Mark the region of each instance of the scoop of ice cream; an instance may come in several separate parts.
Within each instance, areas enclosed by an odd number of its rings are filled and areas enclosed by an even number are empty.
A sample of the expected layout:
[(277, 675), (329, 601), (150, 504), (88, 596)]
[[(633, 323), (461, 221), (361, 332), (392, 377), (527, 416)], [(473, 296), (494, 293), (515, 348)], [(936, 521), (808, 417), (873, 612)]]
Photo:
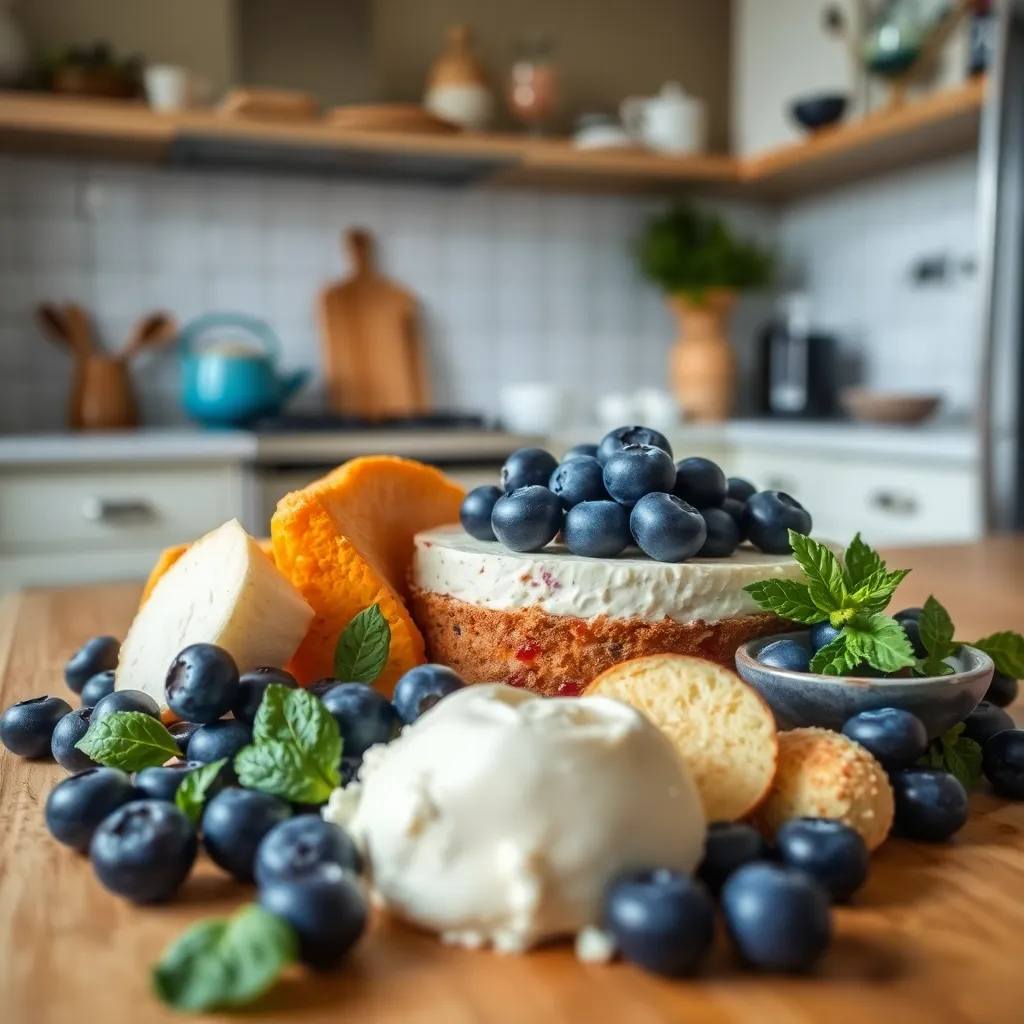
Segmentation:
[(498, 684), (472, 686), (445, 698), (390, 744), (368, 750), (357, 790), (337, 791), (324, 816), (347, 827), (363, 851), (375, 896), (395, 913), (453, 943), (519, 952), (549, 937), (573, 934), (597, 922), (607, 882), (626, 869), (659, 866), (692, 873), (704, 852), (705, 823), (698, 792), (681, 760), (659, 730), (636, 710), (608, 698), (541, 698), (522, 690)]

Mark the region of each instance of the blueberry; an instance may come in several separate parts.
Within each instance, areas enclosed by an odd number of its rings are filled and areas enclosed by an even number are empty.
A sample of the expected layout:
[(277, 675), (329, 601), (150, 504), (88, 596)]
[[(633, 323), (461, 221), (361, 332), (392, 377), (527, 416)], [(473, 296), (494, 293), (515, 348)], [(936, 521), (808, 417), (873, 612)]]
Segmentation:
[(927, 657), (928, 653), (921, 638), (919, 622), (917, 620), (909, 618), (905, 618), (899, 622), (913, 648), (914, 656), (920, 659)]
[(225, 758), (232, 760), (239, 751), (253, 741), (250, 728), (242, 722), (229, 719), (224, 719), (202, 725), (192, 734), (188, 742), (187, 753), (188, 760), (203, 763), (209, 763)]
[(898, 834), (917, 841), (940, 842), (948, 839), (967, 823), (969, 812), (968, 796), (962, 784), (950, 773), (936, 769), (915, 768), (891, 773), (890, 778), (894, 793), (895, 803), (894, 831)]
[(575, 554), (599, 558), (607, 558), (616, 556), (632, 543), (629, 511), (614, 501), (585, 501), (571, 508), (566, 515), (563, 530), (563, 539), (568, 549)]
[(67, 702), (57, 697), (43, 696), (22, 701), (11, 706), (0, 717), (0, 742), (13, 753), (24, 758), (40, 758), (50, 756), (53, 734), (59, 721), (73, 710)]
[(372, 745), (389, 742), (398, 724), (397, 716), (391, 702), (382, 694), (366, 684), (357, 682), (340, 683), (322, 696), (322, 702), (337, 722), (341, 733), (344, 756), (361, 757)]
[(566, 451), (562, 458), (562, 463), (570, 461), (581, 456), (585, 456), (597, 458), (598, 452), (598, 446), (595, 444), (581, 444), (573, 447)]
[(231, 709), (234, 718), (251, 727), (268, 685), (279, 685), (294, 689), (299, 685), (292, 674), (282, 669), (273, 667), (259, 667), (243, 674), (240, 678), (238, 691)]
[(166, 727), (172, 736), (173, 736), (178, 747), (179, 753), (183, 759), (187, 758), (187, 748), (191, 737), (200, 726), (196, 723), (180, 722), (176, 722)]
[(95, 767), (71, 776), (58, 783), (50, 792), (46, 800), (45, 819), (47, 829), (56, 840), (83, 853), (87, 852), (94, 832), (109, 814), (138, 797), (127, 773), (114, 768)]
[(102, 672), (113, 670), (117, 667), (120, 644), (113, 636), (98, 636), (87, 641), (65, 664), (64, 675), (68, 687), (76, 694), (81, 694), (83, 687), (93, 676)]
[(923, 608), (919, 607), (909, 607), (893, 613), (892, 617), (898, 621), (910, 620), (919, 621), (923, 613)]
[(266, 886), (273, 882), (295, 878), (307, 873), (322, 863), (333, 863), (357, 874), (361, 869), (361, 858), (353, 841), (344, 829), (317, 816), (305, 814), (284, 821), (272, 827), (258, 845), (254, 863), (254, 875), (258, 886)]
[(754, 966), (766, 970), (794, 972), (811, 970), (827, 950), (831, 939), (831, 924), (828, 894), (822, 886), (804, 871), (787, 866), (759, 861), (740, 868), (726, 882), (722, 892), (722, 906), (728, 932), (743, 959)]
[(870, 856), (864, 841), (858, 832), (839, 820), (820, 818), (797, 818), (786, 821), (776, 832), (775, 845), (779, 859), (788, 866), (805, 871), (821, 884), (835, 902), (847, 902), (867, 879), (870, 867)]
[(405, 673), (399, 680), (394, 690), (393, 703), (399, 718), (404, 724), (411, 724), (431, 707), (444, 697), (465, 686), (464, 681), (451, 669), (445, 666), (434, 664), (424, 664), (416, 667)]
[(714, 933), (714, 903), (703, 883), (678, 872), (666, 869), (631, 871), (612, 882), (605, 893), (602, 912), (602, 925), (612, 936), (623, 958), (653, 973), (673, 977), (693, 976), (710, 949)]
[(716, 895), (730, 876), (743, 865), (768, 857), (768, 845), (759, 831), (752, 826), (741, 822), (714, 822), (709, 825), (706, 840), (704, 858), (698, 869), (698, 875)]
[(92, 707), (84, 707), (72, 711), (61, 718), (53, 731), (51, 741), (51, 753), (59, 765), (69, 772), (78, 772), (98, 765), (89, 756), (76, 748), (76, 744), (82, 739), (88, 730), (93, 712)]
[(538, 448), (524, 448), (513, 452), (502, 466), (500, 480), (503, 490), (507, 493), (526, 487), (537, 485), (546, 487), (551, 476), (557, 466), (557, 461), (549, 452)]
[(563, 511), (560, 499), (545, 486), (534, 485), (521, 488), (505, 495), (496, 502), (492, 515), (492, 527), (497, 539), (508, 548), (515, 551), (539, 551), (555, 538), (562, 526)]
[(827, 620), (816, 624), (811, 627), (809, 638), (811, 650), (815, 653), (823, 647), (837, 639), (843, 631), (832, 626), (830, 622)]
[[(203, 766), (199, 761), (178, 761), (163, 766), (146, 768), (137, 773), (134, 780), (135, 789), (148, 799), (163, 800), (174, 803), (177, 791), (188, 774)], [(216, 790), (208, 791), (209, 796)]]
[(638, 546), (651, 558), (665, 562), (680, 562), (692, 557), (702, 548), (706, 539), (706, 525), (698, 510), (676, 496), (662, 493), (654, 493), (641, 498), (633, 509), (630, 518), (631, 532)]
[(740, 530), (732, 516), (725, 509), (712, 507), (701, 510), (700, 514), (704, 520), (707, 534), (705, 542), (696, 556), (702, 558), (727, 558), (734, 553), (740, 542)]
[(790, 638), (786, 638), (772, 642), (761, 649), (757, 655), (757, 659), (760, 663), (773, 668), (796, 672), (808, 672), (811, 658), (811, 651), (809, 646), (802, 641)]
[(564, 508), (569, 509), (583, 501), (600, 501), (608, 498), (603, 481), (603, 468), (596, 458), (585, 456), (579, 456), (574, 459), (563, 463), (557, 467), (550, 478), (549, 489), (558, 496)]
[(610, 456), (604, 465), (603, 476), (605, 490), (611, 498), (627, 507), (633, 507), (642, 496), (656, 492), (667, 493), (671, 491), (674, 481), (674, 467), (670, 458), (662, 449), (647, 445), (628, 445)]
[(992, 680), (985, 695), (984, 700), (999, 707), (1005, 707), (1011, 704), (1018, 698), (1018, 680), (996, 670), (993, 675)]
[(220, 792), (207, 803), (202, 818), (202, 829), (204, 845), (213, 862), (242, 882), (254, 879), (254, 864), (258, 846), (271, 829), (292, 816), (292, 810), (286, 802), (272, 795), (249, 789), (229, 788)]
[(121, 807), (108, 817), (95, 832), (90, 847), (90, 858), (99, 881), (110, 891), (137, 903), (150, 903), (168, 900), (173, 897), (187, 877), (194, 863), (198, 846), (196, 831), (188, 817), (173, 804), (160, 800), (141, 800)]
[(986, 742), (983, 749), (983, 772), (997, 794), (1007, 799), (1020, 800), (1024, 799), (1024, 732), (1015, 728), (998, 733)]
[(106, 670), (91, 677), (84, 685), (80, 694), (82, 706), (94, 707), (105, 697), (113, 693), (115, 686), (115, 674), (113, 670)]
[(927, 751), (928, 737), (924, 724), (911, 712), (898, 708), (881, 708), (864, 711), (848, 719), (843, 726), (842, 733), (865, 748), (886, 768), (892, 769), (912, 766)]
[(495, 504), (504, 492), (498, 487), (485, 485), (476, 487), (467, 494), (460, 507), (460, 522), (468, 534), (481, 541), (494, 541), (496, 538), (491, 525), (491, 518)]
[(726, 478), (720, 467), (712, 461), (702, 457), (691, 457), (675, 463), (676, 472), (673, 493), (697, 508), (720, 507), (728, 495)]
[(990, 738), (998, 733), (1016, 728), (1013, 718), (1006, 711), (987, 701), (982, 701), (971, 713), (964, 722), (965, 726), (962, 736), (973, 740), (983, 747)]
[(311, 684), (305, 688), (308, 692), (321, 699), (325, 693), (343, 681), (333, 677), (326, 677)]
[(737, 501), (742, 504), (744, 503), (757, 492), (757, 488), (746, 479), (737, 477), (729, 477), (726, 482), (727, 488), (727, 497)]
[(721, 504), (721, 509), (730, 515), (733, 519), (736, 525), (739, 538), (741, 542), (746, 539), (743, 526), (743, 515), (744, 503), (732, 498), (728, 497)]
[[(95, 706), (91, 720), (93, 725), (114, 712), (139, 712), (160, 720), (160, 709), (155, 700), (143, 691), (133, 690), (117, 690), (99, 700)], [(92, 679), (87, 686), (91, 685)]]
[(183, 649), (173, 661), (167, 674), (165, 685), (165, 699), (172, 712), (183, 720), (203, 724), (215, 721), (230, 712), (239, 694), (239, 672), (233, 657), (223, 648), (207, 643), (196, 643)]
[(672, 450), (667, 438), (661, 433), (655, 430), (641, 426), (624, 426), (611, 431), (604, 437), (598, 446), (596, 456), (602, 465), (606, 464), (609, 458), (616, 452), (629, 445), (643, 445), (656, 447), (667, 453), (671, 459)]
[(309, 967), (319, 970), (328, 970), (338, 965), (364, 932), (368, 917), (366, 901), (358, 877), (332, 863), (324, 863), (297, 878), (273, 882), (260, 890), (259, 901), (263, 908), (291, 925), (297, 934), (300, 959)]
[(788, 537), (788, 531), (793, 530), (798, 533), (809, 534), (812, 528), (812, 519), (802, 505), (789, 495), (779, 491), (762, 491), (754, 495), (746, 502), (744, 510), (744, 530), (748, 539), (763, 552), (775, 554), (788, 554), (792, 551)]

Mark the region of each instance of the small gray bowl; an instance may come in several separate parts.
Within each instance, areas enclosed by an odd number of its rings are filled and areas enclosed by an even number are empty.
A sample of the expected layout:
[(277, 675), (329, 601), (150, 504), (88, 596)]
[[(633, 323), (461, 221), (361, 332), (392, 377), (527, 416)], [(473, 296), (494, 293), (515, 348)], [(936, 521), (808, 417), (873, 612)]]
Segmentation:
[(916, 714), (924, 724), (930, 738), (936, 737), (966, 718), (984, 697), (992, 678), (994, 666), (988, 654), (964, 645), (951, 661), (957, 671), (949, 676), (910, 678), (881, 678), (842, 677), (777, 669), (760, 663), (756, 657), (768, 643), (788, 638), (806, 641), (807, 632), (795, 632), (752, 640), (738, 649), (735, 664), (741, 677), (758, 691), (771, 708), (780, 729), (816, 726), (839, 731), (849, 718), (863, 711), (886, 707), (898, 707)]

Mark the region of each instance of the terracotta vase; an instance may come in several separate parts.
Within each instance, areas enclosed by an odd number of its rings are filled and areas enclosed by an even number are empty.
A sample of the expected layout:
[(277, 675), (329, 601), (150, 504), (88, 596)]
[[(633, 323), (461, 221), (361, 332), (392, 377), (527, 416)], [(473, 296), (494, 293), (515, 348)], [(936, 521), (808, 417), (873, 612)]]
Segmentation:
[(695, 303), (690, 298), (679, 295), (670, 296), (668, 302), (679, 318), (679, 332), (669, 360), (669, 378), (674, 392), (681, 405), (686, 419), (701, 422), (722, 422), (732, 414), (735, 399), (736, 357), (726, 331), (727, 319), (735, 303), (735, 293), (723, 290), (709, 292), (701, 303)]

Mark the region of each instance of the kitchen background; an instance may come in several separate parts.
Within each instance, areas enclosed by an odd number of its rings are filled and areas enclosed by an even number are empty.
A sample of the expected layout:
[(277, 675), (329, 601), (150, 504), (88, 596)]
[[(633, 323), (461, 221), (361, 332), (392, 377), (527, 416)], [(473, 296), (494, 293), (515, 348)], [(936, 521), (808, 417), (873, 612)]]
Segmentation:
[[(72, 128), (56, 146), (39, 99), (38, 60), (22, 69), (18, 89), (0, 93), (0, 432), (0, 586), (139, 576), (162, 545), (186, 540), (234, 514), (261, 534), (277, 496), (346, 456), (382, 449), (416, 455), (450, 467), (470, 484), (488, 479), (507, 452), (529, 437), (556, 448), (597, 437), (625, 414), (627, 396), (641, 388), (662, 418), (677, 318), (638, 266), (637, 247), (647, 221), (681, 196), (722, 217), (735, 236), (775, 252), (774, 285), (742, 294), (727, 331), (738, 358), (736, 417), (725, 423), (678, 422), (668, 429), (679, 453), (708, 454), (763, 485), (790, 488), (814, 512), (820, 532), (840, 536), (862, 527), (878, 543), (972, 539), (982, 531), (980, 441), (975, 428), (982, 360), (976, 141), (980, 102), (955, 116), (972, 124), (952, 142), (927, 125), (924, 136), (908, 111), (969, 93), (985, 61), (990, 5), (886, 0), (873, 3), (881, 39), (948, 17), (954, 28), (895, 115), (887, 82), (861, 73), (848, 51), (859, 5), (805, 0), (650, 0), (583, 13), (571, 2), (519, 3), (483, 13), (467, 0), (366, 0), (346, 5), (317, 0), (193, 0), (189, 3), (26, 0), (10, 12), (0, 2), (0, 73), (6, 26), (15, 26), (35, 57), (104, 38), (120, 53), (142, 52), (150, 63), (190, 69), (210, 102), (238, 83), (307, 90), (322, 104), (420, 100), (448, 25), (471, 22), (503, 139), (523, 130), (507, 111), (504, 86), (518, 41), (539, 29), (549, 33), (562, 99), (547, 128), (556, 138), (573, 132), (579, 113), (616, 111), (624, 96), (655, 94), (662, 81), (676, 80), (705, 107), (707, 149), (749, 159), (809, 151), (892, 116), (907, 122), (873, 141), (876, 165), (859, 174), (854, 144), (828, 184), (784, 191), (653, 180), (641, 195), (604, 178), (551, 189), (386, 182), (371, 171), (356, 178), (281, 171), (279, 161), (207, 161), (187, 169), (110, 159), (115, 148)], [(418, 300), (434, 406), (506, 421), (512, 433), (459, 430), (202, 431), (182, 410), (179, 358), (173, 347), (143, 353), (130, 364), (144, 428), (135, 432), (65, 432), (73, 359), (45, 338), (35, 315), (40, 303), (80, 303), (106, 349), (122, 348), (143, 313), (165, 309), (181, 325), (212, 311), (235, 311), (267, 321), (279, 339), (281, 370), (310, 369), (311, 378), (287, 410), (314, 415), (327, 404), (317, 291), (353, 270), (342, 235), (355, 226), (372, 232), (381, 268)], [(833, 340), (839, 383), (939, 399), (938, 413), (919, 426), (864, 425), (836, 419), (764, 418), (766, 325), (781, 294), (803, 294), (809, 328)], [(810, 137), (788, 111), (795, 99), (824, 92), (848, 96), (844, 122)], [(684, 117), (680, 137), (640, 137), (645, 159), (681, 162), (704, 143)], [(510, 399), (504, 388), (541, 383), (549, 392)]]

